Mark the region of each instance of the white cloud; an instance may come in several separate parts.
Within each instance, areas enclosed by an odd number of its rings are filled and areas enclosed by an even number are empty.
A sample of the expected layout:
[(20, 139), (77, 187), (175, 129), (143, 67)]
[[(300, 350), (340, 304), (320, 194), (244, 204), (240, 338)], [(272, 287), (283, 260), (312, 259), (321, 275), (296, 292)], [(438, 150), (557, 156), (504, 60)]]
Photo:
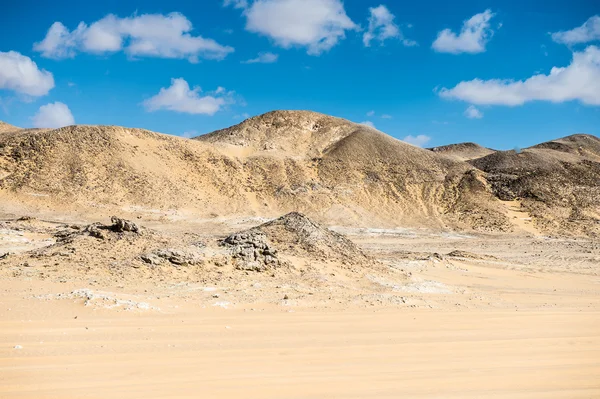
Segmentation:
[(246, 9), (248, 6), (248, 1), (246, 0), (224, 0), (223, 2), (223, 6), (225, 7), (232, 6), (235, 8)]
[(70, 110), (67, 105), (61, 102), (54, 102), (41, 106), (32, 119), (34, 127), (45, 128), (57, 128), (75, 124), (74, 118)]
[(232, 118), (235, 119), (245, 119), (243, 120), (250, 118), (250, 115), (247, 113), (243, 113), (240, 115), (236, 115)]
[(198, 136), (198, 131), (194, 130), (189, 130), (191, 131), (186, 131), (182, 133), (180, 137), (187, 138), (192, 138)]
[(242, 61), (242, 63), (250, 64), (255, 63), (275, 63), (278, 59), (278, 55), (270, 52), (260, 52), (256, 58), (247, 60), (248, 61)]
[(581, 26), (571, 30), (552, 33), (551, 37), (555, 42), (570, 45), (600, 40), (600, 15), (596, 15), (591, 17)]
[(187, 59), (191, 62), (197, 62), (199, 58), (214, 59), (222, 59), (235, 50), (231, 47), (221, 45), (215, 41), (191, 34), (193, 27), (190, 21), (183, 15), (179, 13), (171, 13), (166, 15), (158, 14), (146, 14), (123, 18), (110, 14), (88, 26), (85, 22), (80, 22), (77, 28), (71, 32), (60, 22), (55, 22), (50, 28), (42, 41), (34, 44), (34, 50), (40, 52), (44, 57), (56, 59), (73, 58), (78, 51), (99, 54), (117, 52), (122, 50), (130, 56)]
[(409, 135), (405, 137), (401, 140), (407, 143), (418, 147), (422, 147), (423, 146), (431, 140), (431, 137), (424, 135), (419, 135), (415, 136)]
[(440, 52), (456, 54), (463, 53), (480, 53), (485, 51), (485, 46), (494, 33), (490, 26), (489, 20), (495, 15), (489, 9), (481, 13), (477, 14), (464, 22), (459, 35), (449, 29), (445, 29), (439, 32), (437, 37), (431, 46), (435, 51)]
[(366, 47), (370, 47), (372, 39), (377, 39), (382, 45), (386, 39), (395, 38), (401, 40), (405, 46), (413, 46), (417, 44), (415, 41), (405, 39), (399, 27), (394, 22), (395, 16), (389, 11), (387, 7), (383, 5), (379, 5), (378, 7), (369, 8), (370, 15), (369, 18), (368, 31), (363, 34), (363, 42)]
[(176, 79), (171, 79), (171, 86), (167, 88), (161, 88), (158, 94), (144, 101), (143, 104), (147, 111), (151, 112), (159, 110), (168, 110), (183, 113), (213, 115), (224, 107), (224, 106), (233, 102), (231, 97), (233, 93), (225, 91), (221, 86), (213, 93), (202, 96), (200, 87), (196, 87), (190, 89), (188, 82), (181, 78)]
[(467, 118), (472, 119), (479, 119), (483, 118), (484, 115), (479, 109), (472, 105), (471, 105), (465, 110), (464, 114)]
[(246, 27), (248, 31), (264, 35), (272, 39), (278, 45), (284, 48), (295, 46), (306, 47), (309, 55), (317, 55), (329, 50), (337, 44), (339, 40), (344, 39), (346, 30), (355, 30), (359, 27), (348, 17), (340, 0), (256, 0), (245, 10), (244, 14), (247, 20)]
[(393, 117), (391, 115), (387, 114), (384, 114), (380, 117), (383, 119), (392, 119)]
[(590, 46), (581, 52), (574, 52), (571, 64), (565, 67), (553, 67), (548, 75), (540, 74), (535, 75), (523, 81), (493, 79), (484, 81), (480, 79), (461, 82), (452, 89), (443, 88), (439, 91), (439, 95), (444, 98), (456, 98), (474, 104), (503, 105), (512, 106), (521, 105), (530, 101), (548, 101), (557, 103), (566, 101), (577, 100), (588, 105), (600, 105), (600, 49), (595, 46)]
[(371, 116), (375, 115), (375, 111), (373, 110), (370, 111), (365, 114), (370, 117)]
[(28, 57), (14, 51), (8, 52), (0, 52), (0, 89), (10, 90), (23, 95), (36, 97), (46, 95), (54, 86), (53, 74), (43, 69), (41, 71), (35, 63)]
[(376, 128), (373, 122), (369, 121), (364, 121), (359, 124), (364, 125), (370, 127), (374, 129), (376, 129)]

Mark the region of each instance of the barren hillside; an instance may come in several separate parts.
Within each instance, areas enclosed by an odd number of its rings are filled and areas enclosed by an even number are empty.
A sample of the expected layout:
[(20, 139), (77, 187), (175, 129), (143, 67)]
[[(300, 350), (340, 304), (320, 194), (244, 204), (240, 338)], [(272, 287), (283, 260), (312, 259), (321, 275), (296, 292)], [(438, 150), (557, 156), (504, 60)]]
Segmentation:
[(7, 129), (0, 137), (0, 192), (6, 209), (26, 205), (31, 208), (61, 211), (69, 210), (106, 217), (109, 212), (131, 212), (141, 217), (169, 213), (204, 218), (243, 216), (273, 217), (291, 211), (301, 212), (330, 225), (385, 226), (419, 226), (441, 228), (472, 228), (485, 231), (511, 231), (514, 226), (500, 200), (524, 198), (524, 206), (542, 231), (557, 232), (569, 225), (573, 233), (595, 234), (598, 223), (599, 140), (593, 136), (577, 135), (541, 144), (520, 152), (497, 152), (469, 143), (426, 150), (407, 144), (369, 127), (338, 118), (307, 111), (275, 111), (251, 118), (237, 125), (192, 140), (142, 130), (111, 126), (71, 126), (59, 129)]
[(24, 130), (8, 132), (0, 137), (0, 194), (6, 197), (6, 203), (26, 203), (52, 209), (82, 209), (88, 212), (95, 209), (104, 213), (111, 209), (144, 211), (169, 210), (188, 211), (200, 217), (243, 215), (273, 216), (290, 211), (299, 211), (331, 224), (378, 225), (419, 225), (433, 227), (474, 227), (487, 230), (509, 229), (505, 216), (498, 210), (486, 185), (472, 166), (399, 141), (376, 130), (341, 119), (306, 111), (276, 111), (252, 118), (236, 126), (192, 140), (135, 129), (112, 126), (72, 126), (59, 129)]
[(14, 131), (20, 130), (20, 128), (9, 124), (2, 121), (0, 121), (0, 133)]
[(544, 230), (566, 234), (575, 234), (583, 232), (589, 235), (597, 235), (600, 231), (600, 139), (589, 135), (574, 135), (533, 146), (519, 152), (513, 151), (497, 152), (481, 158), (470, 161), (475, 167), (487, 172), (487, 178), (498, 198), (505, 200), (523, 199), (523, 206), (535, 219), (538, 225)]

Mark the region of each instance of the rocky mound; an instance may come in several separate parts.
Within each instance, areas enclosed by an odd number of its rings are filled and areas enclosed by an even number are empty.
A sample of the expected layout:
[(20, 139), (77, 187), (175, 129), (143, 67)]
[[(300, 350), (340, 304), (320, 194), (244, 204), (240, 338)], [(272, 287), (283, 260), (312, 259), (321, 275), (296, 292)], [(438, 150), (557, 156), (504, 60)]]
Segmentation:
[(292, 212), (279, 218), (243, 232), (232, 234), (223, 240), (222, 244), (229, 248), (237, 268), (245, 270), (252, 270), (263, 271), (270, 267), (278, 267), (281, 263), (281, 255), (290, 256), (313, 260), (339, 262), (346, 265), (363, 265), (374, 261), (351, 241), (341, 234), (332, 231), (312, 221), (303, 214), (296, 212)]
[(464, 142), (466, 143), (461, 143), (442, 146), (435, 147), (428, 149), (439, 154), (443, 154), (457, 160), (466, 161), (483, 157), (491, 154), (497, 151), (470, 142)]

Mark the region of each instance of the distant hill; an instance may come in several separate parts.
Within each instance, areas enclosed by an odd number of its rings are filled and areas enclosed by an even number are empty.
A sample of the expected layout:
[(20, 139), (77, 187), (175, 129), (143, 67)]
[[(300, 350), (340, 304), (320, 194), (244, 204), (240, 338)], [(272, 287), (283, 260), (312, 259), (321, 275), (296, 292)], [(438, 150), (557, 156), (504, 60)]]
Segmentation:
[(496, 151), (491, 149), (483, 147), (475, 143), (469, 142), (454, 144), (447, 145), (430, 148), (430, 150), (436, 153), (446, 155), (460, 161), (466, 161), (478, 158), (494, 153)]
[(575, 135), (539, 144), (518, 152), (514, 151), (500, 151), (469, 162), (487, 174), (487, 179), (496, 195), (501, 199), (508, 200), (519, 198), (524, 199), (524, 205), (527, 209), (547, 231), (564, 231), (573, 233), (582, 232), (593, 235), (600, 234), (600, 139), (590, 135)]

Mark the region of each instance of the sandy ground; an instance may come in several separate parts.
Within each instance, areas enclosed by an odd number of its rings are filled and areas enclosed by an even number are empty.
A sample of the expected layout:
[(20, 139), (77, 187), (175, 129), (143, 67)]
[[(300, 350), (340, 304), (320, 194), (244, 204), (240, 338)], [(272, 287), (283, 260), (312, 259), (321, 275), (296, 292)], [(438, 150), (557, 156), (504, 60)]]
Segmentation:
[[(392, 270), (402, 270), (409, 278), (393, 280), (394, 274), (368, 274), (336, 281), (340, 289), (306, 294), (304, 287), (273, 283), (259, 273), (245, 274), (234, 290), (229, 279), (206, 287), (199, 283), (170, 281), (128, 281), (40, 278), (34, 267), (6, 265), (0, 277), (0, 398), (265, 398), (599, 398), (600, 394), (600, 243), (591, 240), (543, 237), (526, 230), (523, 235), (479, 235), (412, 229), (355, 229), (335, 227)], [(48, 236), (6, 230), (0, 235), (2, 247), (22, 250), (47, 245)], [(206, 228), (211, 231), (234, 230), (248, 221), (236, 221)], [(191, 228), (184, 224), (164, 226), (166, 231)], [(462, 258), (442, 255), (456, 250), (465, 251)], [(352, 287), (364, 287), (364, 293), (342, 288), (345, 282)]]

